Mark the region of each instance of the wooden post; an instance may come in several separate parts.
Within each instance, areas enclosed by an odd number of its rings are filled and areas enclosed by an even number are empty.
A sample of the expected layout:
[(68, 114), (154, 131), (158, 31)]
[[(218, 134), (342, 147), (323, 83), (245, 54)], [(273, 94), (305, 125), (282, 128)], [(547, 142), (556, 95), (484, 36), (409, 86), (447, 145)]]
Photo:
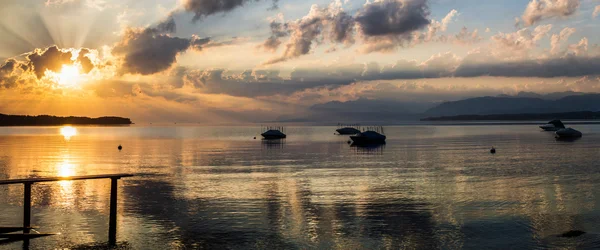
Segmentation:
[[(28, 234), (30, 233), (31, 221), (31, 189), (32, 183), (30, 182), (25, 182), (24, 185), (24, 198), (23, 209), (24, 207), (23, 214), (23, 232), (24, 234)], [(25, 239), (24, 241), (23, 239), (23, 249), (29, 249), (29, 239)]]
[(24, 182), (24, 201), (23, 206), (24, 210), (23, 215), (23, 233), (29, 233), (29, 229), (31, 226), (31, 189), (32, 183), (28, 182)]
[(118, 179), (120, 178), (111, 178), (111, 183), (110, 206), (109, 229), (109, 245), (113, 245), (112, 246), (116, 245), (117, 222), (117, 199), (118, 189), (117, 191), (118, 185)]

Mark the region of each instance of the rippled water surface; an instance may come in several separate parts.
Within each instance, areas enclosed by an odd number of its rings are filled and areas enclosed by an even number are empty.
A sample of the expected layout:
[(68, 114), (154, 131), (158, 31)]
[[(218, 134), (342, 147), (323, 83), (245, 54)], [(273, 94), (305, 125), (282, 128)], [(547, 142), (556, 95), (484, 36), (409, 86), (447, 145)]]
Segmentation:
[[(253, 139), (259, 132), (257, 127), (136, 126), (128, 127), (78, 127), (71, 129), (56, 127), (38, 127), (0, 128), (0, 179), (121, 173), (132, 173), (140, 175), (119, 181), (118, 239), (121, 246), (133, 249), (185, 249), (207, 248), (230, 249), (333, 249), (423, 249), (600, 248), (600, 125), (575, 125), (585, 136), (577, 141), (556, 141), (551, 133), (539, 131), (535, 125), (411, 126), (386, 127), (387, 146), (365, 148), (347, 145), (348, 137), (333, 135), (335, 127), (287, 127), (288, 139), (281, 143), (265, 142)], [(61, 235), (32, 240), (31, 249), (76, 248), (102, 244), (107, 241), (110, 183), (108, 179), (37, 184), (33, 186), (32, 224), (40, 227), (37, 231), (56, 233)], [(22, 185), (0, 186), (0, 226), (19, 226), (22, 222)], [(570, 230), (582, 230), (588, 233), (576, 238), (562, 238), (556, 236)], [(22, 243), (0, 245), (8, 249), (21, 249)], [(494, 156), (488, 152), (492, 145), (499, 151)], [(123, 145), (123, 151), (116, 150), (119, 144)]]

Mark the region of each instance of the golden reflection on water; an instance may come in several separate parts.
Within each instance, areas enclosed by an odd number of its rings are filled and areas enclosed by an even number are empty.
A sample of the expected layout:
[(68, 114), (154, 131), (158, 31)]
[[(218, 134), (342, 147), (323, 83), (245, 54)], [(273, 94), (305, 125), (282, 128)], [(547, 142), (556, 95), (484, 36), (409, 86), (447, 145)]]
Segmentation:
[(65, 126), (60, 128), (60, 134), (65, 138), (63, 139), (68, 140), (72, 139), (70, 138), (77, 135), (77, 130), (75, 127), (69, 126)]
[[(73, 181), (69, 181), (65, 180), (66, 181), (59, 181), (60, 189), (60, 196), (63, 198), (60, 201), (61, 207), (72, 207), (74, 202), (75, 197), (74, 196)], [(64, 155), (62, 162), (58, 163), (57, 168), (57, 176), (63, 177), (67, 177), (75, 175), (75, 165), (71, 163), (70, 164), (69, 155)]]

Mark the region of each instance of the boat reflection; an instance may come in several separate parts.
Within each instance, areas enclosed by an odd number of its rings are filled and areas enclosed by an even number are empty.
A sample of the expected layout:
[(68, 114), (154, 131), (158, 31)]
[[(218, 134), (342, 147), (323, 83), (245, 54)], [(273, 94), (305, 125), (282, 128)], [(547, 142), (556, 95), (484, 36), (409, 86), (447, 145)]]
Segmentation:
[(574, 142), (579, 140), (583, 138), (581, 137), (555, 137), (555, 140), (559, 142)]
[(381, 144), (359, 144), (354, 143), (350, 144), (351, 148), (357, 153), (362, 154), (383, 154), (386, 145), (385, 143)]
[(262, 147), (268, 149), (280, 149), (284, 147), (285, 145), (285, 139), (272, 139), (266, 140), (268, 139), (262, 139), (261, 142)]
[(65, 140), (69, 141), (71, 138), (72, 137), (77, 135), (77, 129), (71, 126), (65, 126), (60, 128), (60, 133), (64, 138)]

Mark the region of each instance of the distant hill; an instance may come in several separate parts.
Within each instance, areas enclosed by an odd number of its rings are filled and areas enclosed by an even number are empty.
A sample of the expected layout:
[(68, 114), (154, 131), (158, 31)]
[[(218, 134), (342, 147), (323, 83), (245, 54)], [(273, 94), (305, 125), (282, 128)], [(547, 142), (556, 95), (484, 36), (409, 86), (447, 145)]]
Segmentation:
[[(439, 105), (426, 111), (424, 116), (446, 116), (469, 115), (513, 114), (519, 114), (530, 113), (534, 114), (549, 113), (557, 113), (587, 111), (600, 111), (600, 94), (578, 94), (559, 98), (555, 100), (530, 97), (508, 97), (504, 96), (496, 97), (480, 97), (450, 102), (446, 102)], [(556, 94), (552, 96), (560, 96)]]
[(463, 115), (453, 116), (431, 117), (421, 119), (421, 121), (542, 121), (558, 119), (565, 120), (600, 120), (600, 112), (582, 111), (584, 112), (549, 113), (535, 114), (530, 114), (526, 113), (522, 114), (504, 114), (482, 115)]
[(342, 112), (371, 112), (394, 113), (410, 114), (413, 113), (421, 113), (434, 106), (432, 103), (426, 103), (404, 102), (393, 100), (375, 100), (362, 98), (356, 100), (344, 102), (335, 101), (314, 105), (309, 109), (312, 111)]
[(276, 119), (281, 122), (313, 122), (326, 123), (349, 122), (365, 123), (374, 122), (391, 122), (407, 120), (417, 120), (422, 118), (421, 113), (435, 105), (432, 103), (421, 103), (403, 102), (391, 100), (381, 100), (359, 99), (357, 100), (344, 102), (334, 101), (321, 104), (317, 104), (310, 107), (307, 115), (303, 117), (298, 117), (297, 114), (288, 117), (283, 116)]
[(68, 117), (63, 117), (44, 115), (35, 116), (17, 115), (12, 115), (0, 114), (0, 126), (46, 126), (71, 125), (126, 125), (133, 124), (129, 118), (115, 117), (101, 117), (97, 118), (81, 117), (76, 117), (72, 116)]

